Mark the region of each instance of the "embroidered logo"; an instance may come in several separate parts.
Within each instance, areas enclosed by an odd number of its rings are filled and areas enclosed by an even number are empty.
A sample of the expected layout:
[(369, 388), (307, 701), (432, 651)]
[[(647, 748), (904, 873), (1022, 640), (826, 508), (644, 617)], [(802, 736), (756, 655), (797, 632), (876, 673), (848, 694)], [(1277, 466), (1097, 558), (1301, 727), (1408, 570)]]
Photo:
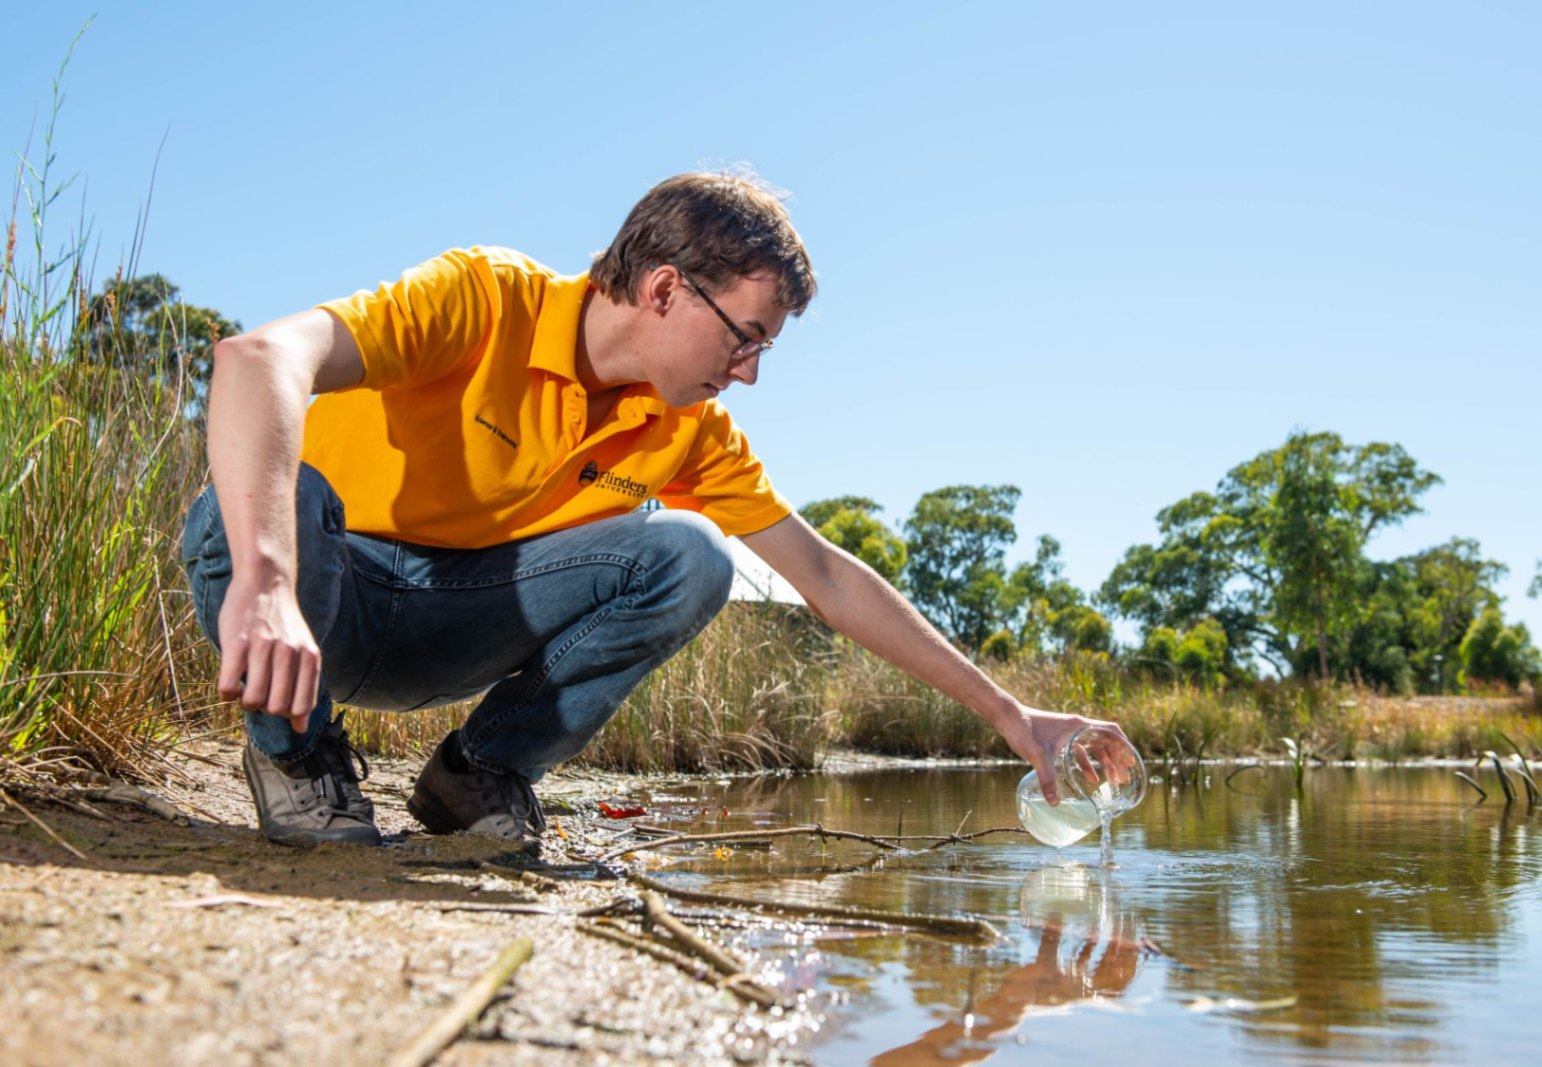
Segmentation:
[(648, 486), (622, 475), (618, 475), (609, 470), (601, 470), (595, 461), (589, 461), (579, 473), (578, 479), (581, 486), (586, 487), (597, 484), (599, 487), (623, 494), (638, 500), (645, 500), (649, 493)]
[(496, 426), (479, 414), (473, 416), (476, 423), (482, 426), (492, 434), (512, 448), (518, 448), (518, 443)]

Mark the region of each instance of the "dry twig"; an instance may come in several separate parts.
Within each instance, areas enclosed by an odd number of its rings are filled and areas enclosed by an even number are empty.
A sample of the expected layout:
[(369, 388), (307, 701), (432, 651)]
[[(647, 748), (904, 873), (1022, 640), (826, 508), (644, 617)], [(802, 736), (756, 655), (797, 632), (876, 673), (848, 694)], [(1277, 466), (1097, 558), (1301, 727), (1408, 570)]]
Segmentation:
[(389, 1067), (423, 1067), (430, 1063), (476, 1019), (513, 975), (533, 954), (533, 943), (522, 936), (505, 948), (474, 984), (463, 993), (407, 1047), (396, 1054), (389, 1062)]
[(120, 804), (138, 809), (158, 816), (177, 825), (185, 827), (191, 824), (190, 818), (171, 803), (139, 787), (120, 781), (114, 781), (104, 788), (84, 789), (83, 795), (93, 800)]
[(741, 831), (703, 834), (681, 835), (619, 847), (601, 855), (596, 862), (605, 862), (630, 853), (651, 850), (681, 844), (765, 839), (774, 837), (803, 835), (863, 842), (888, 851), (902, 851), (901, 846), (893, 844), (890, 840), (859, 833), (827, 829), (821, 823), (773, 830)]

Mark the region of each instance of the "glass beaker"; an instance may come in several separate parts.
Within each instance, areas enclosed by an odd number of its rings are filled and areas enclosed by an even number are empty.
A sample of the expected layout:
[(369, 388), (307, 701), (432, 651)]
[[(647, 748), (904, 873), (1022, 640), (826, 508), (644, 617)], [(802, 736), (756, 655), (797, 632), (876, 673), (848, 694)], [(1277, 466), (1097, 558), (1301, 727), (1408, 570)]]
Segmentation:
[(1071, 844), (1115, 817), (1141, 804), (1147, 789), (1147, 771), (1139, 754), (1119, 732), (1094, 725), (1074, 733), (1054, 761), (1060, 800), (1052, 807), (1045, 798), (1036, 770), (1028, 772), (1018, 784), (1016, 796), (1019, 819), (1024, 828), (1042, 843), (1058, 848)]

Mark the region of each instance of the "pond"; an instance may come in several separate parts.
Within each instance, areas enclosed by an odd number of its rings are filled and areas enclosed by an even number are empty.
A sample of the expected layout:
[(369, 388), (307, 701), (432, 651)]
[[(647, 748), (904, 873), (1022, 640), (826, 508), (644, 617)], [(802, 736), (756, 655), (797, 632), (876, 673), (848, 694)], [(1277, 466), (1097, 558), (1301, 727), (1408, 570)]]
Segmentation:
[[(1239, 773), (1228, 786), (1216, 768), (1207, 787), (1154, 785), (1145, 805), (1114, 823), (1114, 867), (1100, 866), (1096, 834), (1059, 852), (1016, 834), (879, 859), (866, 846), (778, 837), (773, 847), (706, 851), (675, 857), (655, 876), (682, 885), (759, 899), (986, 917), (1004, 936), (988, 946), (922, 934), (767, 926), (729, 933), (736, 947), (774, 964), (784, 991), (807, 991), (824, 1017), (811, 1054), (821, 1064), (1110, 1063), (1537, 1062), (1542, 1034), (1542, 817), (1492, 799), (1483, 803), (1446, 768), (1308, 768), (1300, 795), (1288, 766)], [(811, 824), (872, 834), (948, 834), (1016, 823), (1013, 796), (1021, 767), (911, 770), (735, 780), (650, 797), (650, 813), (698, 832)]]

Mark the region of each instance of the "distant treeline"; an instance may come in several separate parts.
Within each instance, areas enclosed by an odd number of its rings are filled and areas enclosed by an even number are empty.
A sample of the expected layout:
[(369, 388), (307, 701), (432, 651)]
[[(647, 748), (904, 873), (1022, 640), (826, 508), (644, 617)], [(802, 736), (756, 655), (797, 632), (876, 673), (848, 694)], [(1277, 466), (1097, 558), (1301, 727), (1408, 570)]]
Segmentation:
[[(1131, 547), (1098, 589), (1084, 592), (1065, 579), (1057, 540), (1041, 534), (1032, 560), (1008, 569), (1004, 551), (1018, 539), (1013, 516), (1021, 492), (1014, 486), (951, 486), (924, 494), (898, 532), (883, 523), (877, 503), (858, 495), (812, 502), (800, 512), (823, 535), (868, 563), (901, 589), (961, 647), (978, 656), (1002, 660), (1082, 651), (1106, 654), (1131, 669), (1203, 684), (1256, 679), (1262, 672), (1356, 682), (1400, 693), (1445, 693), (1495, 687), (1513, 688), (1542, 680), (1542, 658), (1523, 624), (1504, 620), (1495, 586), (1507, 567), (1484, 557), (1476, 540), (1460, 538), (1385, 563), (1366, 556), (1371, 535), (1420, 511), (1419, 498), (1440, 480), (1395, 444), (1350, 445), (1333, 433), (1295, 433), (1286, 442), (1231, 469), (1213, 491), (1196, 492), (1157, 513), (1158, 541)], [(1125, 619), (1139, 626), (1139, 643), (1125, 648), (1116, 643), (1111, 619)], [(1530, 594), (1542, 594), (1541, 562)]]

